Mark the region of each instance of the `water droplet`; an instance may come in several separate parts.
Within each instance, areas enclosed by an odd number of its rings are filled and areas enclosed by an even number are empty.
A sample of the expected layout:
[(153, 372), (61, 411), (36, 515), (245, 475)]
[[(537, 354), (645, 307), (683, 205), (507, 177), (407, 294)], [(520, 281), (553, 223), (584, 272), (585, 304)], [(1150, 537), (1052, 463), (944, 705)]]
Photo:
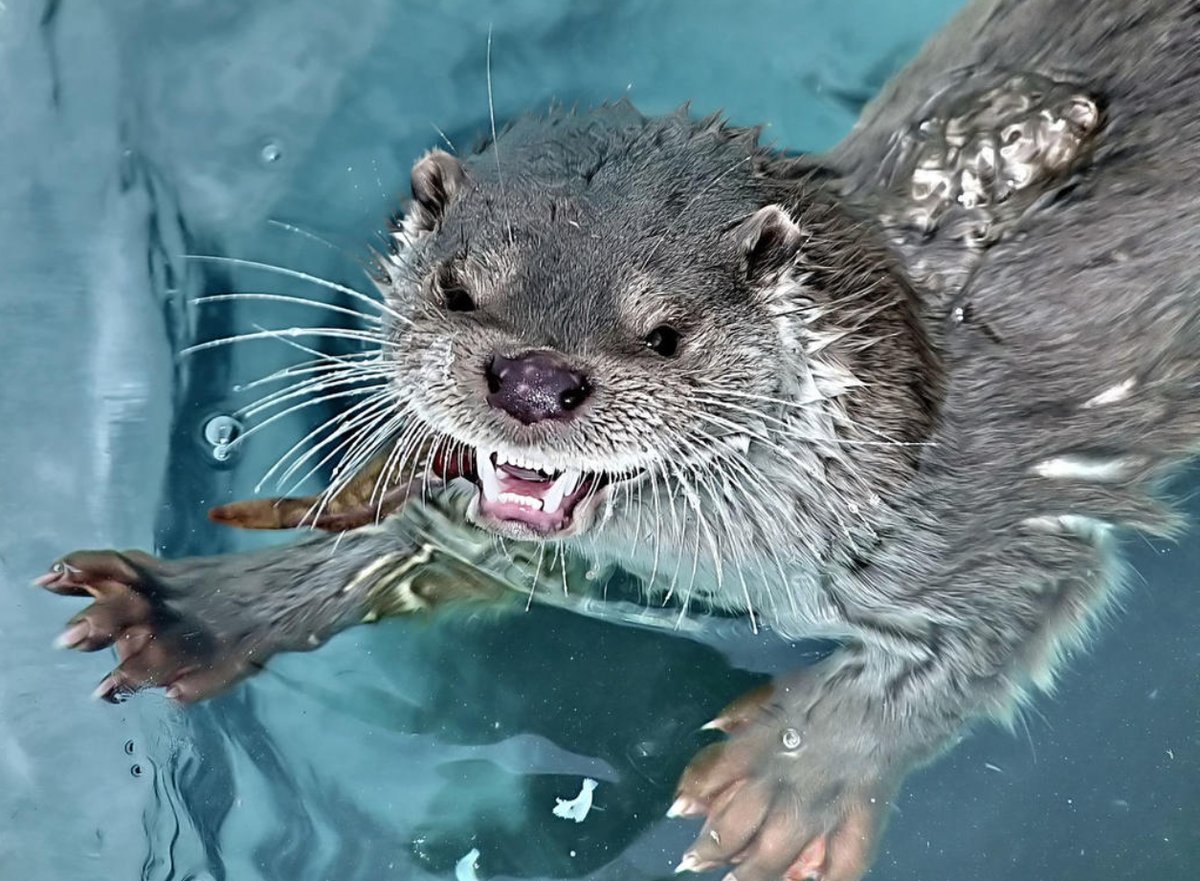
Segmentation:
[(124, 745), (124, 750), (126, 754), (131, 755), (133, 754), (135, 747), (134, 741), (132, 739), (126, 741)]
[(206, 441), (215, 447), (220, 446), (229, 446), (242, 432), (242, 426), (239, 421), (228, 415), (221, 414), (211, 417), (204, 426), (203, 433)]
[(138, 777), (142, 776), (143, 770), (140, 764), (135, 764), (130, 767), (130, 772), (133, 777)]
[(260, 149), (260, 159), (265, 164), (271, 164), (276, 162), (282, 157), (282, 150), (277, 141), (269, 141)]
[(793, 728), (786, 728), (782, 735), (782, 741), (784, 748), (790, 751), (798, 749), (802, 742), (801, 736), (797, 730)]

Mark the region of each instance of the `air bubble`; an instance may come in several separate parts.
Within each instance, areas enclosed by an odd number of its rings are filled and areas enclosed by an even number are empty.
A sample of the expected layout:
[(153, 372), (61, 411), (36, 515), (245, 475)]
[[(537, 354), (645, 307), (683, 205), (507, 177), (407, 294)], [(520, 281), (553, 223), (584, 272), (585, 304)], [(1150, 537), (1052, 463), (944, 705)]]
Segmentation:
[(261, 161), (265, 164), (272, 164), (278, 161), (282, 156), (282, 150), (279, 144), (274, 141), (269, 141), (261, 147), (259, 156)]
[(802, 741), (800, 734), (795, 728), (786, 728), (782, 735), (782, 741), (784, 748), (790, 751), (798, 749), (801, 745)]
[(205, 423), (202, 432), (204, 440), (210, 445), (210, 454), (214, 461), (221, 463), (227, 462), (233, 455), (236, 443), (243, 431), (243, 426), (237, 419), (226, 414), (220, 414), (212, 417)]
[(140, 764), (135, 764), (130, 767), (130, 772), (133, 777), (139, 777), (143, 775), (143, 770)]
[(133, 755), (135, 748), (135, 744), (132, 739), (126, 741), (124, 745), (124, 750), (127, 755)]
[(203, 432), (206, 441), (215, 447), (229, 445), (242, 433), (242, 426), (239, 421), (228, 415), (221, 414), (210, 418), (204, 427)]

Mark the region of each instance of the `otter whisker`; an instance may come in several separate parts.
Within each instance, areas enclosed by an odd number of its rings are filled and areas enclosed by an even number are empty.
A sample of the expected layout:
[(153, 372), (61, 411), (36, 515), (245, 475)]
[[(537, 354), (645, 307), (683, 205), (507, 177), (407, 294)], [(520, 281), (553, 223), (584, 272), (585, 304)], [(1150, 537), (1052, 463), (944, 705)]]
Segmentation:
[(271, 225), (306, 238), (342, 255), (349, 259), (353, 259), (345, 248), (337, 245), (330, 240), (317, 234), (312, 231), (291, 223), (272, 218), (268, 218), (266, 222)]
[[(373, 413), (390, 405), (389, 396), (383, 391), (377, 391), (348, 408), (332, 415), (311, 430), (289, 448), (264, 474), (255, 488), (256, 493), (261, 491), (262, 486), (281, 468), (304, 447), (313, 444), (305, 453), (284, 470), (277, 480), (277, 486), (282, 486), (303, 464), (314, 456), (329, 443), (348, 432), (357, 424), (356, 420), (365, 412)], [(329, 428), (333, 428), (328, 437), (318, 443), (313, 442)], [(299, 482), (307, 479), (313, 471)]]
[[(527, 598), (525, 610), (529, 611), (531, 607), (540, 575), (546, 547), (546, 542), (540, 542), (534, 574), (531, 580)], [(564, 579), (564, 596), (567, 596), (566, 583)]]
[[(276, 485), (281, 486), (303, 466), (304, 462), (312, 460), (322, 450), (337, 442), (284, 492), (289, 495), (295, 492), (309, 480), (324, 469), (330, 462), (339, 457), (338, 465), (333, 470), (333, 478), (337, 476), (339, 467), (349, 455), (347, 451), (361, 439), (379, 419), (386, 415), (386, 407), (374, 407), (369, 411), (361, 413), (355, 420), (338, 426), (336, 430), (312, 448), (308, 450), (302, 458), (294, 462), (278, 480)], [(330, 493), (328, 485), (317, 496), (323, 496), (328, 492), (331, 499), (339, 493), (337, 491)], [(311, 507), (308, 513), (313, 513)]]
[(374, 324), (382, 324), (382, 318), (377, 315), (372, 315), (334, 304), (298, 296), (255, 292), (228, 292), (228, 293), (205, 295), (195, 298), (191, 301), (196, 304), (205, 304), (229, 301), (244, 300), (251, 301), (253, 300), (279, 302), (321, 309), (349, 316)]
[[(404, 433), (406, 439), (401, 454), (397, 457), (393, 472), (397, 474), (403, 473), (411, 468), (415, 470), (418, 464), (415, 458), (437, 434), (431, 427), (422, 421), (415, 421), (416, 430), (411, 432), (406, 429)], [(423, 481), (421, 496), (422, 504), (426, 501), (425, 485), (428, 481)], [(426, 468), (427, 470), (429, 456), (427, 456)], [(427, 478), (427, 473), (422, 475)]]
[(242, 418), (250, 418), (265, 410), (272, 409), (293, 398), (306, 395), (321, 394), (328, 390), (361, 384), (364, 388), (381, 386), (388, 381), (387, 373), (348, 371), (338, 369), (299, 379), (274, 391), (263, 394), (234, 411), (235, 416)]
[[(674, 533), (681, 545), (687, 531), (682, 527), (676, 507), (674, 491), (672, 482), (664, 480), (664, 487), (667, 499), (667, 509), (671, 517)], [(683, 553), (675, 555), (676, 562), (668, 589), (663, 600), (664, 607), (671, 600), (674, 594), (683, 560)], [(667, 476), (664, 472), (663, 477)]]
[[(247, 382), (238, 384), (233, 387), (234, 393), (241, 393), (259, 386), (298, 376), (339, 370), (345, 367), (356, 369), (361, 362), (341, 362), (326, 358), (322, 358), (294, 364), (274, 371)], [(346, 359), (379, 359), (379, 352), (362, 352), (342, 357)]]
[(420, 428), (420, 422), (415, 419), (409, 419), (395, 439), (392, 445), (392, 449), (380, 470), (368, 502), (376, 506), (376, 523), (382, 518), (382, 509), (387, 487), (393, 484), (400, 473), (400, 459), (404, 452), (410, 439)]
[[(355, 440), (333, 470), (331, 483), (327, 490), (332, 496), (341, 492), (357, 474), (358, 470), (377, 454), (378, 450), (388, 442), (403, 425), (410, 416), (407, 406), (396, 407), (393, 401), (391, 406), (376, 414), (374, 419), (358, 427)], [(392, 416), (385, 419), (389, 410)]]
[[(563, 544), (559, 543), (555, 545), (556, 554), (559, 564), (559, 568), (564, 597), (569, 595), (567, 576), (567, 553)], [(608, 584), (606, 579), (604, 590), (604, 597), (607, 598), (607, 592)]]
[[(343, 413), (326, 420), (307, 434), (283, 455), (264, 477), (264, 482), (277, 469), (283, 466), (292, 456), (297, 456), (277, 478), (276, 486), (282, 487), (305, 464), (341, 438), (347, 439), (335, 448), (332, 455), (336, 454), (347, 447), (361, 431), (365, 431), (369, 425), (392, 409), (392, 404), (385, 394), (362, 401)], [(331, 460), (332, 456), (326, 456), (293, 483), (288, 492), (293, 492), (320, 470)], [(317, 442), (316, 438), (327, 431), (327, 435)], [(297, 455), (304, 446), (309, 446), (301, 455)]]
[(375, 309), (403, 323), (410, 323), (408, 319), (394, 310), (386, 303), (349, 286), (328, 280), (312, 274), (268, 263), (223, 255), (187, 254), (185, 259), (220, 263), (271, 272), (311, 283), (342, 294), (370, 305)]
[(430, 122), (431, 126), (438, 135), (439, 135), (449, 148), (451, 153), (457, 153), (457, 149), (447, 135), (436, 123)]
[(511, 220), (507, 215), (507, 201), (504, 181), (502, 172), (497, 133), (492, 80), (492, 57), (493, 25), (489, 23), (487, 43), (486, 68), (486, 76), (488, 105), (492, 139), (492, 148), (494, 152), (498, 184), (505, 213), (510, 245), (515, 241)]
[(376, 413), (338, 448), (347, 450), (334, 468), (329, 486), (319, 494), (317, 500), (309, 510), (314, 522), (319, 521), (328, 505), (339, 495), (356, 475), (359, 468), (375, 455), (405, 418), (403, 413), (394, 414), (390, 419), (381, 419), (387, 411)]
[[(817, 400), (826, 400), (825, 398), (810, 400), (798, 401), (751, 393), (722, 387), (719, 391), (720, 395), (729, 395), (773, 404), (782, 408), (792, 408), (805, 410), (810, 409)], [(872, 431), (885, 442), (898, 446), (936, 446), (936, 442), (926, 441), (903, 441), (890, 438), (875, 431), (868, 426), (857, 426), (865, 430)], [(733, 406), (718, 398), (709, 398), (710, 402), (716, 402), (724, 405)], [(757, 411), (749, 411), (762, 416), (767, 419), (767, 414), (762, 414)], [(870, 443), (866, 441), (856, 441), (856, 443)]]
[(256, 330), (275, 334), (278, 341), (286, 346), (311, 355), (317, 360), (349, 366), (353, 366), (358, 363), (355, 359), (364, 358), (383, 358), (382, 346), (365, 351), (342, 354), (334, 354), (325, 352), (299, 342), (292, 338), (277, 331), (265, 328), (258, 324), (251, 324)]
[(234, 414), (242, 418), (252, 418), (262, 411), (274, 408), (288, 400), (306, 395), (355, 384), (361, 384), (365, 387), (379, 386), (386, 382), (389, 374), (384, 370), (349, 371), (341, 369), (328, 374), (319, 375), (295, 383), (260, 397), (256, 400), (238, 409)]
[[(699, 446), (706, 447), (714, 456), (707, 464), (714, 464), (723, 469), (736, 466), (745, 478), (753, 483), (769, 504), (774, 500), (782, 508), (786, 507), (786, 499), (777, 489), (764, 480), (761, 474), (750, 466), (744, 458), (735, 454), (728, 446), (721, 443), (719, 439), (698, 428), (691, 429), (699, 437), (692, 440)], [(701, 420), (705, 419), (705, 414), (697, 412), (688, 414)]]
[(264, 339), (276, 339), (282, 337), (316, 337), (357, 340), (381, 345), (387, 341), (382, 335), (344, 328), (309, 328), (294, 327), (284, 330), (269, 329), (241, 334), (200, 343), (184, 348), (179, 354), (181, 358), (209, 349), (241, 342)]
[[(756, 519), (759, 512), (769, 511), (777, 518), (779, 511), (787, 511), (789, 506), (783, 498), (739, 457), (730, 454), (728, 448), (722, 449), (716, 438), (700, 431), (703, 441), (697, 445), (706, 446), (716, 454), (711, 461), (725, 489), (725, 496), (738, 506), (744, 519)], [(753, 607), (742, 570), (742, 561), (751, 559), (754, 555), (747, 543), (748, 539), (735, 545), (740, 556), (734, 562), (753, 625), (757, 630), (757, 622), (753, 620)], [(757, 503), (746, 499), (749, 504), (741, 504), (741, 493), (733, 491), (741, 486), (734, 480), (730, 467), (736, 467), (752, 482), (761, 495)], [(760, 542), (754, 546), (760, 551), (765, 550), (776, 566), (781, 583), (787, 583), (784, 567), (773, 542)], [(728, 514), (717, 508), (723, 519), (729, 519)], [(759, 573), (766, 580), (765, 573), (760, 564)], [(796, 599), (789, 593), (789, 597), (794, 608)], [(773, 495), (777, 500), (777, 504), (770, 503)]]
[(358, 442), (351, 446), (334, 469), (334, 478), (318, 498), (314, 520), (320, 520), (326, 508), (349, 484), (363, 465), (374, 457), (406, 418), (407, 414), (397, 413), (381, 423), (376, 415), (376, 425), (360, 430)]
[[(795, 440), (815, 444), (824, 444), (848, 446), (924, 447), (935, 446), (936, 442), (922, 441), (905, 441), (889, 439), (872, 440), (800, 434), (796, 427), (766, 413), (742, 408), (715, 397), (693, 396), (692, 400), (698, 403), (738, 410), (762, 419), (781, 423), (787, 429), (766, 429), (779, 434), (785, 434)], [(723, 419), (724, 424), (740, 433), (747, 434), (746, 427)], [(767, 437), (757, 434), (749, 435), (765, 443), (771, 443)], [(866, 426), (855, 426), (867, 430), (871, 429)]]
[[(714, 536), (704, 512), (704, 506), (697, 491), (680, 468), (672, 467), (672, 471), (681, 485), (686, 499), (695, 515), (698, 527), (703, 534), (712, 556), (718, 589), (723, 585), (723, 572), (720, 553)], [(693, 564), (693, 578), (695, 578), (698, 568), (699, 561), (697, 556)]]
[[(373, 394), (381, 394), (380, 390), (374, 390), (370, 388), (356, 388), (348, 390), (344, 390), (319, 396), (293, 405), (272, 415), (266, 419), (254, 425), (237, 437), (235, 443), (240, 444), (244, 443), (250, 438), (278, 420), (301, 410), (337, 399)], [(339, 414), (333, 418), (340, 418), (341, 414)]]
[[(654, 586), (656, 582), (661, 554), (661, 533), (663, 528), (658, 489), (658, 473), (654, 469), (650, 474), (652, 495), (654, 503), (655, 519), (655, 537), (651, 571), (647, 585)], [(639, 542), (641, 538), (639, 534), (638, 538)]]

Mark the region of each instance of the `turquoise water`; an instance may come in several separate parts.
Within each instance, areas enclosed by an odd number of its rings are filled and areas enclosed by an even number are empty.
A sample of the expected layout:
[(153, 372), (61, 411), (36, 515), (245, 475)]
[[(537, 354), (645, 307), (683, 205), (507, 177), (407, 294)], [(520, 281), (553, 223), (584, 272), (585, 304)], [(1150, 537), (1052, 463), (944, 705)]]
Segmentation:
[[(766, 138), (796, 150), (826, 148), (851, 126), (860, 104), (958, 4), (939, 0), (758, 0), (754, 2), (403, 2), (399, 0), (3, 0), (0, 4), (0, 383), (0, 565), (6, 608), (0, 627), (0, 881), (337, 880), (453, 878), (457, 861), (477, 849), (479, 878), (588, 878), (635, 881), (668, 877), (697, 826), (663, 817), (679, 772), (703, 739), (696, 729), (730, 698), (816, 648), (786, 645), (731, 621), (701, 642), (538, 609), (523, 614), (432, 622), (392, 621), (346, 633), (315, 654), (280, 657), (257, 679), (221, 699), (182, 713), (149, 693), (115, 708), (86, 700), (112, 658), (54, 653), (48, 646), (74, 605), (26, 587), (59, 552), (76, 546), (139, 546), (173, 556), (227, 550), (270, 539), (221, 531), (203, 517), (208, 505), (251, 495), (262, 473), (323, 414), (281, 421), (226, 459), (216, 454), (203, 428), (243, 404), (234, 387), (298, 358), (286, 345), (235, 346), (178, 363), (173, 354), (193, 340), (312, 318), (258, 304), (197, 310), (184, 305), (202, 292), (302, 290), (271, 275), (184, 260), (192, 252), (269, 261), (361, 287), (358, 262), (405, 191), (412, 159), (444, 138), (463, 146), (488, 127), (487, 56), (491, 29), (494, 105), (499, 120), (556, 100), (585, 104), (627, 95), (645, 112), (664, 112), (691, 98), (698, 113), (724, 108), (737, 123), (769, 122)], [(1015, 735), (985, 728), (909, 783), (872, 878), (965, 880), (1195, 879), (1200, 858), (1200, 609), (1194, 585), (1200, 550), (1193, 534), (1178, 548), (1129, 545), (1142, 581), (1123, 614)], [(580, 824), (554, 815), (555, 800), (575, 797), (586, 777), (597, 781), (593, 809)]]

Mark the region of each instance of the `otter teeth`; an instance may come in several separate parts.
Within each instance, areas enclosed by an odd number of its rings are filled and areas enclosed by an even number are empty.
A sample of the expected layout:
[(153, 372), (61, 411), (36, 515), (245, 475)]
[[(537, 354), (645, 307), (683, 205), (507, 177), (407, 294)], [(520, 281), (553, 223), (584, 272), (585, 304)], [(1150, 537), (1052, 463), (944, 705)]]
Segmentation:
[(553, 481), (552, 485), (545, 495), (543, 502), (543, 510), (548, 513), (557, 513), (565, 496), (574, 490), (582, 476), (580, 471), (569, 469)]
[(477, 472), (479, 476), (483, 494), (488, 501), (497, 501), (500, 496), (500, 487), (495, 465), (493, 465), (491, 453), (482, 449), (477, 451)]
[(531, 459), (515, 455), (508, 455), (498, 451), (496, 454), (496, 465), (503, 465), (507, 464), (530, 471), (540, 471), (544, 473), (551, 474), (555, 472), (555, 469), (543, 463), (536, 462)]
[(505, 492), (499, 494), (498, 501), (502, 503), (508, 503), (530, 508), (536, 510), (543, 510), (543, 500), (525, 496), (515, 493)]

